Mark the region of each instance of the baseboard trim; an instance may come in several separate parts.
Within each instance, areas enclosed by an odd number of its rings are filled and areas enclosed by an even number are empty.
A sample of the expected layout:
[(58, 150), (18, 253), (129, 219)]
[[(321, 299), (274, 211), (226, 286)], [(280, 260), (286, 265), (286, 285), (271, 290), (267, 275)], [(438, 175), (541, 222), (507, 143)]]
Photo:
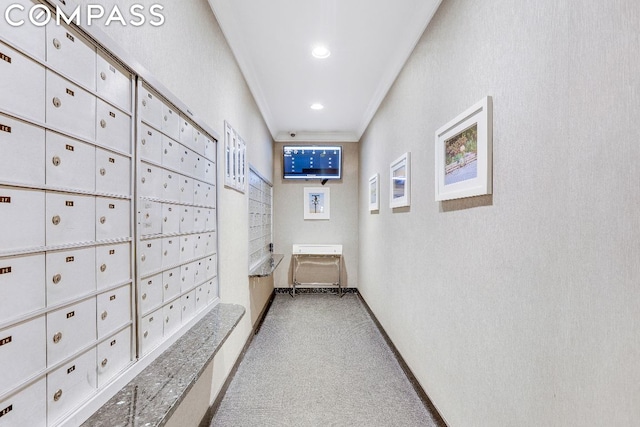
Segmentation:
[(275, 289), (256, 321), (252, 331), (238, 357), (212, 405), (208, 409), (201, 421), (198, 427), (209, 427), (230, 385), (249, 347), (252, 342), (254, 337), (258, 332), (263, 323), (264, 319), (272, 304), (276, 293)]
[(361, 293), (357, 292), (358, 297), (369, 314), (371, 318), (392, 351), (403, 371), (412, 385), (418, 396), (428, 411), (432, 414), (437, 427), (448, 427), (446, 422), (423, 388), (422, 387), (396, 347), (364, 299)]

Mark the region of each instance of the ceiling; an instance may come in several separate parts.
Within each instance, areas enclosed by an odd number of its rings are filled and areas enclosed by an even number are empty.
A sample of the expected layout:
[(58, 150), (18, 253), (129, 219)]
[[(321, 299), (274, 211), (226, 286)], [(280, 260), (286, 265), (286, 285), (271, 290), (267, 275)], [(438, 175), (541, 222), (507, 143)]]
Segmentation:
[[(275, 141), (349, 142), (359, 140), (442, 0), (208, 0), (235, 56), (268, 127)], [(327, 59), (317, 59), (310, 53), (320, 43), (329, 48), (331, 53)], [(322, 103), (325, 109), (317, 111), (310, 108), (313, 103)]]

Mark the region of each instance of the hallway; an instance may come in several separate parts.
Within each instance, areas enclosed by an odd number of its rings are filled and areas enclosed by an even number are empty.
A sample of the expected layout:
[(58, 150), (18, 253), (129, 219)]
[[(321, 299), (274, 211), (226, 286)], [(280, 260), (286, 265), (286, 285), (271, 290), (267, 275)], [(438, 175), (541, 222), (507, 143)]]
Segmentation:
[(212, 426), (445, 426), (437, 414), (428, 410), (416, 393), (357, 294), (348, 294), (341, 298), (327, 294), (306, 294), (292, 298), (286, 294), (277, 294), (260, 329), (246, 353), (213, 419)]

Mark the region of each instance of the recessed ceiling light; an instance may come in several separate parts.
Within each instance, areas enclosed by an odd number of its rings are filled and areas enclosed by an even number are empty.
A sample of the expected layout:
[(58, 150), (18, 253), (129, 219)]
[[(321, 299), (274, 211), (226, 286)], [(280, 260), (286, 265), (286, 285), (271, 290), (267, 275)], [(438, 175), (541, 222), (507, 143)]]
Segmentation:
[(315, 103), (310, 106), (310, 108), (314, 110), (321, 110), (325, 107), (321, 104), (319, 103)]
[(315, 58), (324, 59), (330, 56), (331, 53), (327, 47), (320, 45), (313, 49), (312, 54)]

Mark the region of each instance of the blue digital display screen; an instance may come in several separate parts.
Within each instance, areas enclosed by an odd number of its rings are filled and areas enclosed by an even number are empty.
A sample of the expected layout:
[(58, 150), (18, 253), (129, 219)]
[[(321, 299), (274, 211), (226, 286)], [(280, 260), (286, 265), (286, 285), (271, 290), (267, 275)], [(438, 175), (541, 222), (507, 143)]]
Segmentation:
[(342, 146), (285, 146), (283, 150), (283, 177), (286, 179), (341, 179), (342, 157)]

